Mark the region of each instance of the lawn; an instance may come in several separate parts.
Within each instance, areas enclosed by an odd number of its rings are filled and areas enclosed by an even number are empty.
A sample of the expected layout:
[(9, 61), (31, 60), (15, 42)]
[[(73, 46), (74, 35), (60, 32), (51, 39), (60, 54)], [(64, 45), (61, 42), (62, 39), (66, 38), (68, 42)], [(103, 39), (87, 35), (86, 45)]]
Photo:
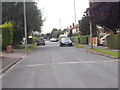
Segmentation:
[(76, 44), (72, 46), (79, 48), (85, 47), (83, 45)]
[(105, 54), (115, 57), (120, 58), (120, 52), (111, 51), (109, 50), (97, 49), (89, 49), (92, 51), (96, 51), (96, 52)]
[[(27, 51), (29, 51), (33, 49), (35, 46), (36, 48), (36, 44), (32, 44), (28, 46)], [(23, 49), (20, 50), (22, 51), (26, 51), (25, 48)]]

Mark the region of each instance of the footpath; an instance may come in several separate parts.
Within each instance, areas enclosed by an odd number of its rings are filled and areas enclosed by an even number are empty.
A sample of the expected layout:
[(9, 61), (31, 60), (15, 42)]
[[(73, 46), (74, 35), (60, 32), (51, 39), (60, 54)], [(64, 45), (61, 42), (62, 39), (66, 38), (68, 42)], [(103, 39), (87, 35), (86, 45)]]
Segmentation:
[(14, 50), (13, 52), (9, 53), (4, 52), (0, 52), (0, 75), (6, 71), (12, 66), (19, 61), (25, 56), (29, 53), (28, 52), (24, 52), (19, 50)]

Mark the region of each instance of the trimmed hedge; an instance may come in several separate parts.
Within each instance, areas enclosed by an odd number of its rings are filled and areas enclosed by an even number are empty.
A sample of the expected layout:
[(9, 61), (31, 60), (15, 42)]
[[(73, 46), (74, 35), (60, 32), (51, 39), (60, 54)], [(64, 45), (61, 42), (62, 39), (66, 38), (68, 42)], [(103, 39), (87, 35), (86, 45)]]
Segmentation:
[(5, 46), (12, 45), (13, 41), (13, 26), (11, 22), (7, 22), (9, 23), (6, 23), (2, 25), (0, 25), (0, 27), (2, 30), (2, 48), (5, 49), (7, 47)]
[(86, 36), (82, 36), (78, 37), (80, 38), (80, 44), (88, 44), (88, 35)]
[(32, 42), (33, 44), (36, 43), (37, 37), (32, 37)]
[(116, 34), (113, 34), (107, 37), (107, 44), (108, 48), (113, 49), (120, 49), (120, 35)]
[(84, 44), (88, 44), (88, 35), (84, 36), (75, 36), (71, 37), (71, 40), (74, 42), (72, 43)]

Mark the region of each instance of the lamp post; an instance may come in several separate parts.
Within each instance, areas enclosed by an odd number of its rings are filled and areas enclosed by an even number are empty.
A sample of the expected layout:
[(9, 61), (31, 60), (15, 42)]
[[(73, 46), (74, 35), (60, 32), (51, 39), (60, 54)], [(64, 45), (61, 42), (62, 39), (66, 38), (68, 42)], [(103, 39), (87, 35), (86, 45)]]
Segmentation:
[(27, 31), (26, 18), (26, 7), (25, 0), (23, 1), (23, 5), (24, 17), (24, 26), (25, 38), (25, 51), (27, 51)]

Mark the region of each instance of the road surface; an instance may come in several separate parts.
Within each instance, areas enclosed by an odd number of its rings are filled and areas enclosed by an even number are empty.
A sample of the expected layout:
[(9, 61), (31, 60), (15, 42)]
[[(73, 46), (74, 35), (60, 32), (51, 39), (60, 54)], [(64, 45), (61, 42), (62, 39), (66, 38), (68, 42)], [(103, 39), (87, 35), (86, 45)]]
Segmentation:
[(2, 79), (3, 79), (2, 84), (3, 84), (3, 88), (117, 88), (118, 86), (118, 62), (117, 62), (113, 59), (106, 57), (93, 54), (87, 52), (83, 49), (74, 47), (70, 47), (66, 46), (64, 47), (59, 47), (58, 43), (54, 42), (46, 42), (46, 45), (44, 46), (38, 46), (35, 48), (19, 63), (7, 73), (4, 75)]

